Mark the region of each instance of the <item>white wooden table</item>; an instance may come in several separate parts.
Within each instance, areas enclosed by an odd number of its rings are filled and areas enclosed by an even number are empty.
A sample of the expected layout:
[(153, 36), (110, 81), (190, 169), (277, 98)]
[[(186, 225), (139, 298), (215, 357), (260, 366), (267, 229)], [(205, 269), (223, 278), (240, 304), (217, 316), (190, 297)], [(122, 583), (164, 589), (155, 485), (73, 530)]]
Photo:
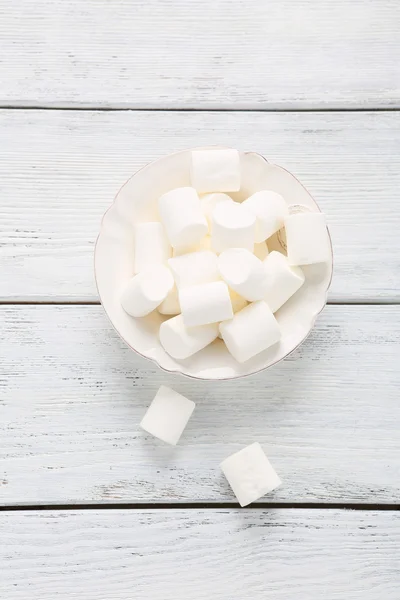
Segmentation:
[[(400, 596), (400, 385), (399, 368), (400, 326), (400, 65), (400, 3), (396, 0), (202, 0), (0, 0), (0, 432), (0, 599), (163, 600), (398, 600)], [(99, 304), (92, 274), (93, 248), (101, 216), (121, 183), (140, 166), (168, 152), (214, 142), (257, 151), (294, 172), (307, 186), (329, 218), (335, 253), (335, 272), (328, 305), (307, 342), (283, 363), (260, 375), (241, 381), (214, 384), (170, 377), (131, 352), (114, 333)], [(263, 444), (285, 485), (251, 508), (240, 510), (217, 465), (223, 458), (256, 439)], [(160, 383), (169, 384), (198, 403), (181, 445), (169, 450), (143, 434), (137, 424)]]

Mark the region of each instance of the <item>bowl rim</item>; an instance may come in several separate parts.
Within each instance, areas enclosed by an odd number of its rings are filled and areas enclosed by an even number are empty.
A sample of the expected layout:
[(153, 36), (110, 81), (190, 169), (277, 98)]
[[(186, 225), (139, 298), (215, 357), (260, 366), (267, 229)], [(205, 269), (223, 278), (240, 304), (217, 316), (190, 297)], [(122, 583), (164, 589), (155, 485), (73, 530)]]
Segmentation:
[[(97, 246), (102, 232), (104, 221), (108, 213), (115, 205), (118, 197), (123, 188), (140, 172), (168, 156), (174, 156), (188, 151), (215, 148), (227, 148), (227, 146), (215, 145), (206, 146), (183, 149), (160, 157), (153, 161), (148, 162), (137, 170), (121, 185), (116, 193), (112, 202), (103, 214), (100, 223), (100, 228), (95, 242), (93, 254), (94, 274), (96, 287), (100, 303), (108, 319), (114, 330), (123, 341), (134, 353), (143, 358), (150, 361), (163, 371), (169, 374), (177, 375), (199, 381), (206, 381), (221, 382), (237, 380), (257, 375), (281, 362), (297, 350), (305, 341), (311, 333), (315, 325), (317, 319), (327, 304), (328, 292), (332, 282), (334, 266), (334, 257), (332, 241), (328, 225), (327, 229), (331, 253), (331, 260), (332, 266), (330, 279), (327, 286), (325, 294), (325, 301), (321, 309), (315, 315), (308, 332), (299, 342), (295, 347), (286, 354), (272, 363), (253, 372), (225, 377), (219, 377), (215, 378), (198, 376), (189, 374), (177, 369), (169, 369), (160, 365), (158, 361), (154, 358), (141, 353), (128, 342), (123, 335), (116, 327), (102, 301), (97, 278), (96, 257)], [(322, 212), (318, 204), (312, 195), (293, 173), (280, 165), (276, 165), (292, 176), (311, 197), (320, 212)], [(272, 164), (262, 154), (253, 151), (243, 152), (246, 155), (255, 155), (267, 163)]]

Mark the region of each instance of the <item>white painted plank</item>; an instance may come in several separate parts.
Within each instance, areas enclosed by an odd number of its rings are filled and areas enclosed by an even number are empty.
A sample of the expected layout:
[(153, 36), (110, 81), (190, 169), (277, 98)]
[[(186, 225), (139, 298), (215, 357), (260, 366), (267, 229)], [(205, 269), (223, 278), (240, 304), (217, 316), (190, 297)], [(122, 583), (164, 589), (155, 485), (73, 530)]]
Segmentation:
[(18, 0), (0, 0), (1, 21), (0, 103), (4, 105), (55, 106), (91, 106), (185, 108), (360, 107), (399, 107), (400, 87), (398, 60), (400, 48), (400, 3), (396, 0), (292, 0), (214, 1), (190, 2), (183, 0), (123, 0), (108, 2), (101, 0)]
[(12, 600), (44, 600), (80, 598), (87, 600), (129, 600), (136, 598), (143, 600), (210, 600), (276, 600), (280, 599), (319, 600), (323, 597), (353, 600), (398, 600), (400, 560), (400, 514), (392, 512), (318, 510), (142, 510), (138, 511), (104, 510), (1, 513), (0, 518), (2, 541), (0, 548), (0, 596)]
[[(210, 383), (168, 375), (130, 351), (115, 334), (99, 306), (39, 306), (1, 306), (0, 371), (0, 432), (2, 463), (0, 475), (0, 504), (141, 502), (234, 501), (234, 497), (218, 467), (221, 460), (253, 441), (261, 442), (285, 485), (266, 498), (271, 501), (389, 503), (400, 501), (400, 422), (398, 351), (400, 340), (400, 306), (328, 306), (305, 344), (281, 364), (260, 375), (232, 382)], [(138, 429), (140, 420), (160, 385), (167, 384), (196, 402), (196, 409), (178, 446), (170, 448)]]
[(0, 149), (0, 300), (93, 300), (97, 298), (93, 277), (93, 248), (102, 215), (123, 182), (144, 164), (167, 153), (196, 145), (221, 143), (259, 152), (292, 171), (304, 182), (327, 215), (334, 243), (335, 269), (330, 299), (335, 301), (370, 300), (396, 301), (400, 299), (400, 270), (398, 197), (400, 186), (400, 113), (269, 113), (25, 111), (0, 111), (0, 129), (2, 142)]

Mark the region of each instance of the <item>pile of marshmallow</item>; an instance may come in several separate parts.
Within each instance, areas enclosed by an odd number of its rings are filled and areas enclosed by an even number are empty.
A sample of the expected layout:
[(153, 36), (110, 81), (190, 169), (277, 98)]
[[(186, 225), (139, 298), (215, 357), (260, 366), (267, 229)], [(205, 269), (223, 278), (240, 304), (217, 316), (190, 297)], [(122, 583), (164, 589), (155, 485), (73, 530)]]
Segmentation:
[[(186, 359), (221, 337), (232, 356), (241, 364), (278, 342), (281, 337), (280, 326), (274, 314), (300, 289), (306, 279), (300, 266), (329, 261), (330, 245), (324, 215), (318, 212), (290, 212), (288, 204), (280, 194), (270, 190), (258, 191), (240, 203), (233, 200), (227, 192), (237, 192), (241, 186), (240, 154), (234, 149), (192, 150), (191, 157), (191, 187), (181, 187), (167, 192), (158, 199), (160, 221), (141, 223), (135, 226), (134, 276), (127, 284), (121, 296), (122, 307), (132, 317), (143, 317), (155, 310), (170, 317), (161, 324), (159, 334), (161, 345), (170, 356), (179, 360)], [(268, 250), (268, 240), (284, 227), (288, 254)]]

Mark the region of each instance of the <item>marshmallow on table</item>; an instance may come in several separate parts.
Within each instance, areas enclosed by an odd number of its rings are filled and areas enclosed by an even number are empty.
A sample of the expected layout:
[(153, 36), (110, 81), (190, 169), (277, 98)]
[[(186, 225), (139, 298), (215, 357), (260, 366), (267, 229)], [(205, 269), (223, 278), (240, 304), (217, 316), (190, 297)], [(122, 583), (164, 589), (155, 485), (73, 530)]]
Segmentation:
[(195, 189), (191, 187), (182, 187), (170, 191), (160, 197), (158, 203), (161, 220), (164, 226), (170, 243), (173, 247), (188, 246), (197, 244), (208, 233), (208, 226), (207, 221), (202, 212), (200, 200)]
[(140, 427), (152, 435), (169, 444), (173, 445), (177, 444), (184, 430), (195, 407), (195, 403), (171, 389), (165, 386), (161, 386), (149, 407), (140, 424)]
[(169, 259), (168, 263), (174, 277), (178, 289), (190, 286), (217, 281), (221, 279), (218, 268), (218, 258), (214, 252), (209, 251), (202, 251), (186, 254)]
[(263, 242), (259, 243), (255, 243), (254, 246), (254, 255), (263, 262), (268, 255), (270, 253), (267, 245), (266, 242)]
[(263, 263), (253, 254), (247, 250), (239, 248), (232, 248), (222, 252), (218, 258), (218, 267), (222, 278), (228, 285), (232, 289), (248, 301), (256, 301), (264, 298), (267, 288), (267, 277)]
[(215, 208), (219, 203), (224, 201), (233, 202), (229, 195), (222, 193), (211, 193), (205, 195), (200, 199), (203, 212), (207, 220), (210, 228), (212, 223), (212, 214)]
[(281, 332), (278, 323), (268, 305), (263, 300), (250, 304), (234, 315), (232, 320), (220, 323), (219, 329), (222, 337), (229, 351), (232, 355), (239, 363), (243, 363), (271, 346), (279, 341), (281, 337)]
[(243, 507), (257, 500), (263, 496), (269, 493), (281, 485), (281, 481), (264, 452), (260, 444), (257, 442), (246, 447), (225, 459), (220, 466), (232, 489), (239, 503)]
[(186, 327), (196, 327), (226, 320), (233, 318), (233, 313), (228, 286), (221, 280), (216, 282), (208, 283), (184, 288), (179, 290), (179, 299), (183, 321)]
[(178, 294), (178, 292), (175, 284), (174, 286), (163, 301), (158, 307), (157, 309), (160, 314), (167, 315), (177, 315), (181, 313)]
[(127, 284), (121, 296), (121, 304), (124, 310), (130, 315), (134, 317), (144, 317), (158, 307), (167, 296), (174, 286), (174, 280), (172, 274), (168, 268), (162, 265), (159, 265), (146, 270), (134, 276)]
[(142, 271), (159, 264), (166, 264), (167, 260), (171, 257), (172, 249), (167, 239), (163, 225), (159, 222), (147, 222), (135, 226), (134, 233), (135, 236), (134, 241), (134, 269), (136, 274)]
[(301, 268), (289, 265), (287, 257), (276, 251), (272, 251), (264, 262), (264, 266), (267, 279), (267, 288), (264, 298), (272, 312), (275, 313), (293, 295), (298, 291), (305, 281), (305, 277)]
[(186, 246), (181, 246), (173, 248), (172, 255), (174, 257), (180, 256), (184, 254), (187, 254), (204, 250), (212, 250), (211, 239), (210, 235), (205, 235), (200, 241), (200, 242), (194, 245)]
[(162, 323), (159, 330), (159, 336), (161, 344), (166, 352), (174, 359), (182, 360), (191, 356), (204, 348), (215, 340), (218, 335), (218, 324), (211, 324), (199, 327), (187, 328), (184, 324), (182, 315), (178, 315)]
[(211, 237), (212, 247), (215, 252), (220, 253), (229, 248), (244, 248), (252, 252), (254, 248), (255, 223), (256, 221), (255, 216), (241, 203), (225, 201), (217, 204), (212, 214), (212, 224)]
[(290, 265), (306, 265), (330, 261), (331, 249), (328, 231), (326, 225), (325, 216), (319, 212), (293, 213), (286, 217), (284, 222), (286, 233), (288, 261)]
[(283, 227), (285, 217), (289, 214), (288, 207), (283, 197), (279, 194), (273, 191), (267, 190), (257, 192), (245, 200), (243, 205), (256, 216), (255, 238), (255, 242), (259, 243), (264, 241), (271, 236), (277, 231)]
[(211, 150), (193, 150), (191, 153), (191, 182), (193, 186), (199, 193), (214, 192), (222, 192), (239, 191), (241, 183), (240, 158), (239, 151), (232, 149), (213, 149)]

